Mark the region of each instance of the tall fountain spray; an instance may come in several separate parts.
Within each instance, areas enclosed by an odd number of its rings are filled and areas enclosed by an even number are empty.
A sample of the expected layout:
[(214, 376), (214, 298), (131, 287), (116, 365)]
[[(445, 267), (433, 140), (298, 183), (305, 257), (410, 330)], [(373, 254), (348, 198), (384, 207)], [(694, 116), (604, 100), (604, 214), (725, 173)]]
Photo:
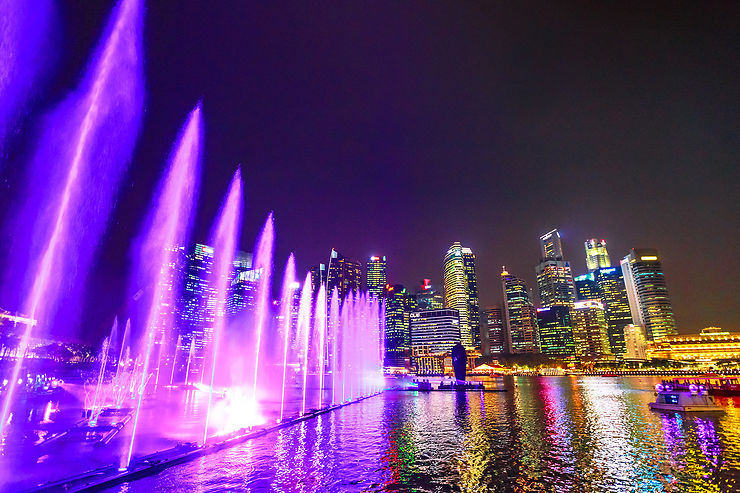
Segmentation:
[(201, 108), (199, 103), (190, 113), (170, 156), (169, 163), (159, 187), (143, 233), (136, 243), (139, 261), (134, 278), (136, 284), (149, 288), (150, 296), (141, 298), (147, 314), (145, 322), (145, 345), (142, 383), (138, 392), (138, 397), (126, 467), (130, 465), (143, 395), (148, 377), (151, 354), (155, 338), (162, 337), (168, 328), (174, 326), (173, 309), (176, 299), (174, 264), (178, 246), (184, 244), (188, 237), (199, 183), (202, 130)]
[(253, 379), (252, 400), (257, 401), (257, 389), (259, 374), (259, 369), (261, 346), (262, 338), (265, 326), (269, 319), (272, 264), (274, 237), (274, 229), (273, 214), (270, 213), (264, 225), (256, 246), (255, 268), (260, 272), (258, 283), (256, 304), (255, 308), (256, 312), (256, 321), (255, 330), (256, 334), (255, 347), (255, 362)]
[(241, 217), (243, 207), (242, 196), (242, 183), (240, 169), (237, 169), (232, 179), (230, 186), (211, 235), (211, 244), (214, 248), (214, 260), (211, 281), (210, 285), (214, 287), (216, 298), (216, 314), (212, 336), (211, 349), (211, 372), (205, 423), (202, 443), (205, 444), (207, 439), (215, 375), (218, 357), (219, 344), (225, 328), (225, 304), (228, 293), (228, 284), (230, 275), (232, 271), (240, 231)]
[(0, 0), (0, 63), (0, 151), (6, 137), (11, 131), (39, 82), (48, 70), (54, 48), (51, 35), (53, 20), (56, 15), (54, 3), (50, 0), (39, 0), (34, 2), (32, 7), (16, 0)]
[(285, 400), (285, 396), (287, 380), (288, 357), (290, 342), (290, 335), (292, 323), (293, 301), (294, 293), (295, 289), (294, 285), (296, 276), (294, 255), (291, 253), (287, 261), (283, 278), (282, 293), (280, 304), (280, 330), (282, 331), (283, 343), (282, 365), (283, 365), (282, 383), (280, 413), (279, 416), (280, 421), (284, 420)]
[(303, 372), (302, 385), (302, 394), (301, 415), (305, 414), (306, 410), (307, 385), (309, 353), (309, 348), (311, 321), (312, 289), (311, 274), (307, 273), (302, 287), (299, 306), (297, 326), (298, 338), (302, 343), (301, 353), (303, 357), (302, 368)]
[[(20, 304), (24, 312), (44, 326), (52, 320), (64, 320), (73, 325), (80, 305), (74, 295), (84, 283), (96, 247), (104, 231), (120, 180), (129, 162), (140, 127), (144, 92), (141, 41), (143, 10), (139, 0), (121, 0), (114, 10), (99, 47), (79, 87), (45, 119), (34, 157), (29, 169), (25, 202), (14, 216), (15, 220), (9, 237), (14, 239), (13, 250), (19, 252), (18, 261), (9, 268), (1, 293), (15, 293), (20, 280), (26, 280), (21, 289), (28, 295)], [(31, 338), (32, 325), (28, 325), (22, 334), (19, 355), (13, 370), (0, 419), (0, 435), (5, 426), (25, 353)], [(73, 315), (58, 316), (59, 308), (75, 310)], [(64, 294), (65, 303), (58, 304)]]

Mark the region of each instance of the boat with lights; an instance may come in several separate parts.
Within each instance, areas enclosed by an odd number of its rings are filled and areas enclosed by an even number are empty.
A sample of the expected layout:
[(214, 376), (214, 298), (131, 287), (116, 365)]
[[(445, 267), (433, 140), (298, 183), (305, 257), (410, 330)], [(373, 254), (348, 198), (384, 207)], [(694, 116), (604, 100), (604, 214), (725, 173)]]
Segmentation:
[(688, 389), (676, 388), (669, 383), (665, 384), (661, 384), (656, 385), (656, 398), (655, 402), (649, 404), (650, 408), (654, 410), (681, 412), (724, 412), (723, 408), (717, 405), (714, 400), (714, 397), (708, 394), (706, 389), (700, 389), (698, 385), (691, 384)]

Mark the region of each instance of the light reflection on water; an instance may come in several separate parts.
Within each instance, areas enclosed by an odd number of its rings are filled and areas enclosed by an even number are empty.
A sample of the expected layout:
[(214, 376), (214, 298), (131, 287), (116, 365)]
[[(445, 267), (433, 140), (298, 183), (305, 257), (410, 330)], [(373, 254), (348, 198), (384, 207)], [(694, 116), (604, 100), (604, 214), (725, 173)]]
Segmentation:
[(389, 392), (320, 417), (123, 486), (118, 490), (135, 491), (193, 490), (360, 491), (730, 491), (738, 489), (735, 477), (740, 475), (740, 399), (719, 399), (727, 414), (688, 414), (651, 412), (648, 408), (656, 381), (648, 378), (560, 377), (519, 377), (506, 380), (507, 393), (435, 393)]

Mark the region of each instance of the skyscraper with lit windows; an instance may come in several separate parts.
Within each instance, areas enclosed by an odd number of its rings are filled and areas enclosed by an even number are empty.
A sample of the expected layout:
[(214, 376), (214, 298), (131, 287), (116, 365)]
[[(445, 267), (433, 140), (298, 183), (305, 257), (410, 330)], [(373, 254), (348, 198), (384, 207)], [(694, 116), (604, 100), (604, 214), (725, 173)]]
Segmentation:
[(475, 267), (475, 256), (470, 248), (464, 247), (457, 241), (450, 248), (444, 258), (444, 279), (445, 307), (457, 310), (459, 314), (461, 341), (467, 349), (480, 348), (481, 344), (480, 338), (479, 307), (476, 272)]
[(601, 297), (595, 275), (592, 271), (590, 273), (575, 277), (574, 280), (574, 284), (576, 292), (576, 297), (578, 301), (590, 300), (595, 299), (600, 299)]
[(541, 259), (535, 269), (537, 276), (537, 283), (540, 296), (540, 302), (543, 307), (560, 306), (571, 306), (575, 299), (575, 290), (570, 263), (563, 260), (563, 251), (559, 232), (555, 229), (540, 237)]
[(410, 318), (409, 314), (414, 308), (410, 295), (403, 285), (386, 285), (384, 290), (385, 306), (385, 367), (408, 367), (411, 347)]
[(340, 300), (344, 300), (345, 296), (351, 292), (355, 293), (359, 292), (362, 284), (362, 272), (361, 265), (358, 261), (347, 258), (332, 249), (327, 274), (327, 293), (331, 293), (335, 286), (338, 290)]
[(537, 308), (537, 321), (539, 336), (540, 352), (551, 357), (558, 357), (563, 358), (575, 355), (574, 341), (573, 336), (573, 324), (571, 318), (570, 307), (564, 306), (551, 306), (553, 307)]
[(648, 340), (655, 340), (676, 333), (676, 325), (673, 311), (658, 251), (654, 249), (633, 249), (621, 262), (621, 266), (627, 295), (634, 324), (644, 326)]
[(504, 268), (501, 274), (504, 302), (507, 343), (511, 353), (539, 353), (539, 338), (536, 311), (530, 300), (527, 286), (525, 281), (508, 273)]
[(605, 240), (599, 240), (592, 238), (585, 241), (586, 261), (588, 270), (591, 271), (602, 268), (607, 268), (611, 267), (611, 263), (607, 249)]
[(488, 344), (489, 354), (498, 355), (505, 353), (507, 349), (507, 340), (505, 328), (505, 323), (503, 309), (499, 306), (492, 306), (484, 310), (483, 313), (486, 320), (486, 326), (488, 334)]
[(580, 301), (575, 303), (572, 311), (573, 329), (573, 335), (576, 355), (583, 360), (595, 360), (607, 358), (612, 356), (607, 333), (607, 326), (604, 308), (601, 302), (597, 300), (590, 300), (586, 301)]
[(615, 356), (622, 357), (625, 353), (625, 342), (624, 327), (633, 323), (622, 271), (618, 268), (611, 267), (598, 269), (593, 272), (598, 288), (599, 298), (604, 306), (607, 325), (607, 332), (611, 351)]
[(386, 256), (371, 256), (366, 265), (366, 287), (367, 291), (375, 295), (378, 299), (382, 299), (383, 291), (387, 282), (386, 273)]

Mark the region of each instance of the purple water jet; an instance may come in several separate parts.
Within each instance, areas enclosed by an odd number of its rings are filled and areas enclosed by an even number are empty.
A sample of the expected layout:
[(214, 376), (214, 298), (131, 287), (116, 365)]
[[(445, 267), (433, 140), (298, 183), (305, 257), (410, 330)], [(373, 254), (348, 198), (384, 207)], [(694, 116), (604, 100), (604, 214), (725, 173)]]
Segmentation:
[(255, 330), (256, 334), (255, 347), (255, 362), (253, 380), (252, 398), (256, 401), (257, 397), (257, 387), (258, 383), (261, 346), (263, 332), (267, 321), (269, 317), (269, 304), (271, 283), (272, 263), (274, 239), (274, 231), (273, 214), (270, 213), (264, 225), (256, 246), (256, 258), (255, 267), (260, 274), (258, 284), (255, 311), (256, 319)]
[[(177, 281), (175, 273), (173, 255), (188, 238), (199, 183), (202, 130), (201, 108), (199, 103), (190, 113), (170, 156), (168, 167), (158, 189), (144, 232), (137, 242), (137, 253), (135, 257), (139, 259), (133, 282), (148, 290), (150, 296), (141, 296), (140, 301), (147, 314), (144, 324), (145, 336), (143, 375), (148, 377), (151, 354), (156, 336), (162, 341), (166, 333), (170, 332), (174, 326), (175, 285)], [(138, 397), (126, 467), (130, 464), (145, 384), (141, 385)], [(160, 342), (158, 361), (165, 345)], [(158, 364), (157, 379), (160, 369)]]
[(214, 248), (214, 266), (211, 277), (216, 301), (216, 316), (212, 336), (210, 356), (212, 360), (210, 381), (203, 438), (204, 445), (207, 439), (214, 383), (220, 340), (223, 334), (225, 325), (225, 304), (228, 291), (228, 282), (233, 266), (240, 231), (241, 217), (243, 207), (242, 196), (242, 183), (240, 169), (237, 169), (233, 177), (223, 204), (211, 235), (211, 244)]
[(323, 399), (325, 364), (325, 338), (327, 318), (327, 306), (326, 287), (323, 283), (319, 289), (316, 299), (316, 303), (314, 321), (314, 335), (317, 339), (318, 344), (317, 359), (317, 369), (319, 376), (318, 409), (322, 409)]
[[(6, 273), (2, 294), (11, 298), (4, 306), (21, 306), (23, 311), (47, 329), (51, 320), (64, 320), (74, 328), (80, 304), (80, 296), (95, 250), (104, 231), (120, 180), (129, 162), (140, 127), (144, 93), (141, 42), (143, 10), (139, 0), (122, 0), (115, 8), (99, 46), (81, 83), (60, 105), (45, 117), (34, 157), (29, 167), (21, 206), (12, 216), (15, 220), (7, 237), (15, 239), (11, 248), (19, 254)], [(6, 423), (16, 384), (33, 326), (28, 325), (21, 338), (20, 354), (13, 371), (0, 419), (0, 435)], [(25, 294), (25, 299), (12, 298), (18, 292)], [(64, 296), (65, 304), (58, 303)]]
[(286, 264), (285, 271), (283, 278), (282, 293), (280, 304), (280, 328), (282, 332), (283, 340), (283, 368), (281, 392), (281, 401), (279, 418), (281, 422), (284, 418), (285, 400), (285, 394), (287, 379), (287, 375), (288, 355), (290, 343), (290, 335), (292, 323), (293, 301), (294, 286), (296, 276), (294, 255), (291, 253)]

